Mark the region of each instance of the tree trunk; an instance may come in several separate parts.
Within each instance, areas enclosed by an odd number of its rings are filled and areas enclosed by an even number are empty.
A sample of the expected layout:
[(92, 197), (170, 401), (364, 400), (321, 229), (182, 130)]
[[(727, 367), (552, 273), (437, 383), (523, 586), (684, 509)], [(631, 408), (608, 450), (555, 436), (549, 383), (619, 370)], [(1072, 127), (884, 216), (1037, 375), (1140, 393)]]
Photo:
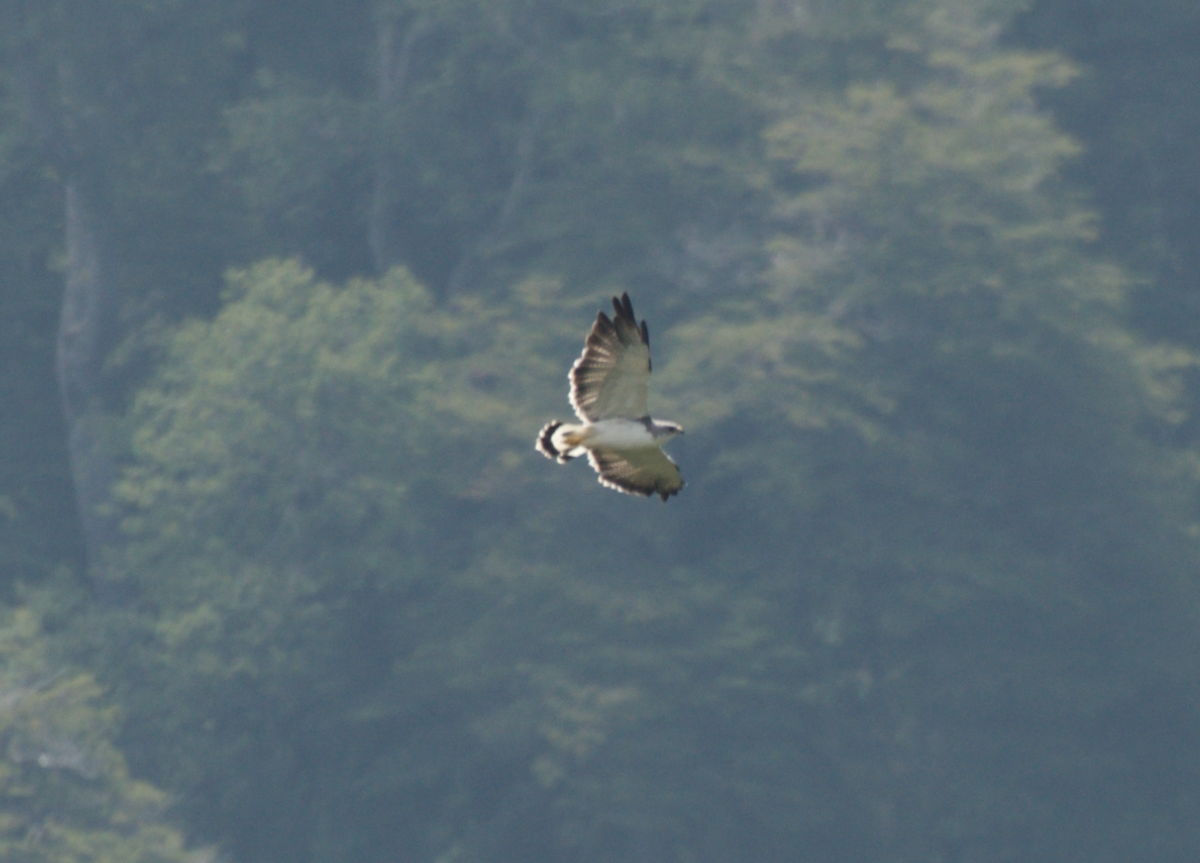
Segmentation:
[(524, 123), (515, 148), (515, 165), (507, 193), (494, 221), (481, 237), (464, 252), (448, 279), (446, 292), (449, 297), (460, 293), (476, 275), (505, 233), (531, 179), (534, 163), (536, 139), (540, 125), (540, 115), (532, 109)]
[(105, 331), (114, 318), (115, 293), (104, 261), (95, 205), (77, 181), (69, 181), (65, 188), (66, 285), (62, 303), (56, 349), (56, 370), (68, 436), (68, 451), (78, 511), (86, 545), (88, 571), (98, 597), (107, 602), (120, 602), (123, 598), (105, 568), (105, 550), (117, 546), (121, 538), (115, 513), (111, 511), (110, 492), (116, 474), (112, 448), (105, 433), (106, 426), (99, 389)]
[[(400, 37), (401, 23), (395, 15), (383, 15), (379, 23), (377, 56), (378, 72), (376, 93), (377, 115), (381, 122), (380, 134), (385, 137), (394, 120), (394, 114), (404, 91), (412, 50), (418, 40), (431, 26), (426, 18), (419, 17), (409, 22), (402, 38)], [(375, 167), (368, 231), (368, 239), (377, 273), (381, 275), (401, 261), (396, 239), (393, 208), (395, 199), (395, 172), (390, 155), (380, 141)]]

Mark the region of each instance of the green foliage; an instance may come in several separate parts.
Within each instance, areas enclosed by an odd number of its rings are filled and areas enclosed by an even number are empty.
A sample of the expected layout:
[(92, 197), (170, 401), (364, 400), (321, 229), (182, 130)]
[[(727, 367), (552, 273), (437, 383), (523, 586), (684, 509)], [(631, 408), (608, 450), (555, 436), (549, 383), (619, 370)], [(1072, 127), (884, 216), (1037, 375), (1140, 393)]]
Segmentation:
[(843, 278), (851, 295), (873, 292), (901, 300), (912, 295), (944, 300), (968, 294), (990, 294), (993, 309), (1005, 316), (1027, 314), (1056, 315), (1067, 324), (1087, 306), (1117, 300), (1120, 288), (1113, 275), (1098, 268), (1077, 275), (1078, 259), (1064, 258), (1074, 242), (1090, 238), (1092, 216), (1053, 183), (1060, 162), (1078, 149), (1033, 108), (1034, 88), (1062, 85), (1071, 71), (1057, 58), (997, 51), (978, 32), (935, 18), (926, 32), (894, 36), (889, 46), (916, 67), (901, 89), (892, 81), (853, 84), (833, 99), (817, 100), (775, 124), (768, 132), (772, 156), (797, 176), (801, 191), (779, 197), (780, 216), (797, 221), (802, 240), (775, 244), (790, 267), (817, 266), (839, 251), (838, 244), (855, 243), (852, 272), (843, 262)]
[[(232, 75), (237, 53), (218, 36), (238, 14), (237, 4), (207, 4), (202, 11), (177, 2), (47, 0), (41, 3), (7, 3), (0, 10), (0, 279), (5, 287), (0, 302), (0, 402), (5, 406), (0, 422), (0, 491), (13, 506), (0, 521), (0, 584), (6, 595), (14, 583), (42, 578), (62, 565), (85, 568), (55, 375), (55, 341), (64, 276), (63, 182), (77, 180), (102, 202), (103, 258), (120, 275), (122, 311), (103, 321), (101, 337), (106, 348), (118, 338), (115, 318), (143, 319), (154, 310), (212, 307), (220, 273), (239, 247), (238, 216), (222, 204), (216, 176), (205, 171), (207, 137), (215, 133), (216, 107)], [(105, 377), (104, 398), (110, 408), (119, 403), (129, 382), (120, 375), (145, 370), (135, 363)]]
[(117, 711), (102, 698), (102, 690), (88, 673), (51, 663), (37, 613), (25, 607), (5, 611), (0, 619), (0, 662), (3, 667), (0, 700), (0, 735), (7, 757), (0, 767), (0, 856), (14, 863), (205, 863), (215, 858), (207, 852), (186, 852), (180, 833), (161, 819), (169, 799), (162, 791), (129, 775), (124, 759), (112, 744), (117, 731)]
[[(275, 729), (282, 715), (297, 716), (296, 734), (342, 737), (358, 728), (413, 721), (409, 713), (438, 694), (412, 695), (415, 703), (373, 707), (408, 675), (429, 675), (429, 663), (458, 665), (454, 643), (473, 615), (456, 605), (478, 606), (477, 574), (454, 576), (459, 567), (489, 554), (507, 522), (519, 523), (511, 501), (546, 483), (546, 477), (530, 473), (529, 430), (550, 393), (530, 390), (529, 380), (562, 381), (561, 356), (573, 347), (579, 318), (594, 302), (564, 301), (553, 283), (530, 283), (519, 288), (507, 310), (466, 301), (454, 308), (434, 307), (425, 291), (400, 269), (378, 283), (358, 280), (336, 289), (293, 263), (266, 263), (231, 277), (228, 306), (212, 323), (191, 323), (174, 336), (160, 374), (133, 403), (135, 465), (118, 488), (133, 541), (124, 565), (152, 613), (150, 644), (132, 643), (152, 689), (120, 681), (149, 712), (133, 718), (136, 736), (156, 742), (142, 753), (166, 768), (185, 789), (254, 759), (246, 778), (269, 807), (281, 805), (291, 787), (301, 799), (288, 799), (290, 829), (277, 839), (279, 854), (296, 853), (318, 822), (305, 805), (307, 765), (287, 766), (297, 736)], [(413, 597), (425, 596), (427, 622), (413, 631), (399, 619)], [(168, 746), (152, 727), (189, 727), (183, 747)], [(420, 652), (389, 673), (387, 656), (400, 643)], [(220, 817), (246, 817), (247, 801), (238, 795)], [(438, 773), (469, 770), (469, 759), (450, 759)], [(467, 688), (496, 686), (484, 674)], [(425, 628), (435, 643), (415, 646)], [(387, 788), (402, 800), (409, 789)], [(322, 702), (333, 712), (310, 712)]]
[[(705, 420), (744, 441), (747, 416), (766, 418), (753, 443), (715, 456), (717, 477), (752, 477), (761, 505), (738, 502), (721, 514), (751, 532), (768, 523), (790, 546), (829, 625), (841, 632), (851, 605), (875, 621), (855, 626), (905, 639), (952, 613), (969, 616), (997, 602), (1056, 612), (1066, 631), (1126, 607), (1128, 627), (1150, 641), (1180, 600), (1173, 572), (1192, 556), (1186, 495), (1192, 481), (1189, 457), (1152, 444), (1174, 433), (1187, 414), (1185, 383), (1196, 358), (1139, 344), (1115, 324), (1128, 276), (1087, 254), (1093, 216), (1056, 181), (1056, 168), (1076, 147), (1033, 108), (1035, 90), (1064, 84), (1071, 70), (1052, 57), (1000, 50), (984, 30), (939, 13), (891, 36), (892, 64), (905, 72), (796, 100), (767, 131), (780, 233), (768, 243), (773, 255), (765, 289), (675, 329), (676, 349), (663, 381), (674, 387), (702, 379), (717, 383), (693, 402)], [(736, 564), (764, 574), (780, 564), (779, 538), (729, 550)], [(1128, 607), (1125, 579), (1153, 558), (1164, 580), (1141, 594), (1146, 607)], [(1104, 673), (1090, 684), (1100, 702), (1121, 690)], [(793, 570), (783, 570), (777, 590), (788, 593)], [(1157, 646), (1172, 653), (1172, 634)], [(776, 470), (778, 461), (803, 469)]]
[[(272, 253), (301, 255), (326, 273), (362, 272), (362, 260), (348, 260), (347, 249), (361, 253), (368, 220), (375, 222), (392, 254), (441, 294), (485, 285), (499, 290), (534, 267), (566, 277), (593, 281), (662, 279), (653, 263), (683, 222), (698, 217), (728, 221), (737, 213), (716, 206), (735, 188), (712, 163), (743, 142), (755, 107), (730, 90), (727, 71), (714, 69), (706, 57), (730, 38), (719, 26), (743, 12), (715, 14), (706, 4), (642, 2), (611, 7), (566, 2), (538, 8), (473, 0), (460, 3), (381, 3), (379, 18), (391, 24), (397, 57), (359, 50), (358, 67), (387, 78), (379, 65), (395, 64), (390, 83), (366, 89), (359, 78), (314, 81), (307, 54), (272, 55), (256, 89), (226, 112), (229, 133), (215, 163), (263, 225), (274, 226), (265, 242)], [(342, 260), (330, 253), (329, 236), (338, 237)]]
[(309, 262), (336, 271), (363, 270), (367, 261), (346, 254), (349, 248), (365, 254), (367, 223), (360, 205), (368, 187), (365, 155), (369, 151), (368, 124), (361, 104), (335, 93), (310, 93), (300, 81), (279, 80), (265, 71), (258, 75), (256, 94), (225, 110), (228, 139), (219, 143), (209, 169), (230, 181), (251, 216), (247, 223), (255, 228), (256, 249), (264, 254), (304, 247)]
[(1200, 160), (1190, 143), (1200, 122), (1200, 106), (1185, 83), (1197, 77), (1199, 60), (1192, 44), (1200, 19), (1194, 3), (1160, 0), (1135, 7), (1106, 0), (1063, 1), (1040, 0), (1015, 22), (1014, 36), (1020, 43), (1059, 51), (1072, 57), (1085, 73), (1069, 89), (1041, 96), (1053, 109), (1057, 120), (1086, 146), (1082, 158), (1072, 166), (1072, 174), (1090, 190), (1102, 214), (1101, 247), (1145, 277), (1131, 297), (1130, 320), (1144, 332), (1195, 347), (1197, 308), (1194, 286), (1200, 261), (1194, 241), (1196, 222), (1195, 198), (1200, 182)]
[[(227, 207), (215, 175), (205, 170), (210, 139), (216, 135), (222, 97), (240, 72), (239, 40), (231, 38), (245, 13), (240, 3), (215, 3), (198, 10), (176, 0), (110, 0), (100, 3), (52, 0), (36, 4), (8, 4), (0, 50), (10, 80), (5, 111), (14, 121), (8, 133), (22, 145), (18, 151), (53, 179), (81, 181), (103, 206), (104, 253), (120, 271), (125, 299), (132, 309), (142, 306), (152, 291), (175, 308), (193, 310), (209, 304), (225, 261), (241, 251), (240, 218)], [(40, 192), (42, 206), (61, 207), (60, 191), (49, 183)], [(62, 242), (60, 237), (42, 238), (42, 242)], [(174, 288), (169, 297), (162, 293), (164, 285)]]
[[(170, 309), (188, 306), (187, 291), (240, 254), (304, 254), (232, 271), (221, 308), (209, 319), (142, 328), (124, 352), (155, 367), (128, 404), (128, 466), (114, 494), (129, 540), (109, 562), (135, 599), (129, 608), (63, 612), (56, 643), (77, 649), (129, 716), (120, 739), (137, 772), (171, 789), (190, 827), (245, 861), (723, 860), (1178, 859), (1195, 846), (1196, 583), (1195, 458), (1178, 440), (1190, 420), (1191, 353), (1144, 345), (1119, 325), (1130, 276), (1094, 254), (1095, 216), (1059, 177), (1079, 148), (1039, 111), (1034, 95), (1066, 84), (1074, 72), (1055, 56), (1010, 50), (997, 37), (1013, 2), (520, 4), (466, 1), (380, 4), (213, 4), (195, 32), (181, 26), (188, 4), (100, 4), (95, 29), (127, 28), (140, 48), (129, 79), (155, 98), (109, 105), (113, 44), (67, 26), (50, 46), (93, 71), (77, 116), (109, 116), (88, 153), (107, 166), (126, 239), (157, 211), (174, 244), (189, 239), (181, 201), (202, 190), (195, 217), (216, 230), (192, 258), (146, 255), (133, 294), (161, 281)], [(654, 411), (689, 428), (675, 447), (690, 487), (664, 507), (600, 489), (585, 466), (555, 467), (532, 451), (537, 426), (566, 409), (564, 373), (597, 306), (626, 286), (651, 324), (655, 354)], [(65, 675), (20, 697), (104, 767), (82, 789), (117, 788), (97, 812), (140, 812), (112, 742), (115, 727), (89, 677)], [(367, 232), (384, 214), (410, 270), (331, 281), (367, 269)], [(390, 99), (370, 80), (387, 21), (412, 49)], [(58, 806), (77, 771), (45, 771), (24, 760), (39, 805)], [(23, 501), (8, 483), (0, 489), (0, 522), (21, 518)], [(16, 711), (8, 734), (25, 753), (35, 724)], [(107, 847), (103, 817), (76, 846)], [(138, 41), (151, 19), (172, 38)]]
[[(810, 842), (815, 860), (888, 852), (917, 859), (933, 844), (973, 830), (970, 848), (994, 845), (1013, 817), (1033, 832), (1025, 848), (1053, 841), (1015, 801), (1030, 789), (992, 758), (1033, 771), (1046, 756), (1041, 737), (999, 731), (984, 742), (976, 711), (1002, 723), (1041, 722), (1052, 739), (1082, 748), (1063, 782), (1086, 782), (1092, 743), (1070, 729), (1131, 708), (1140, 687), (1182, 682), (1193, 670), (1186, 624), (1191, 592), (1170, 575), (1194, 553), (1172, 490), (1182, 482), (1175, 464), (1149, 452), (1140, 429), (1172, 395), (1148, 386), (1189, 359), (1145, 350), (1078, 321), (996, 318), (991, 342), (912, 331), (882, 338), (808, 307), (819, 293), (779, 277), (758, 294), (657, 336), (664, 400), (701, 441), (684, 462), (694, 487), (668, 507), (648, 507), (599, 489), (584, 471), (559, 472), (530, 450), (530, 432), (561, 397), (562, 367), (596, 298), (567, 300), (554, 282), (525, 282), (500, 303), (471, 298), (440, 306), (402, 270), (335, 288), (294, 263), (268, 262), (232, 275), (225, 309), (213, 321), (189, 323), (172, 338), (159, 374), (133, 403), (134, 462), (119, 489), (132, 539), (123, 564), (145, 607), (109, 633), (111, 666), (144, 761), (172, 779), (193, 819), (226, 836), (240, 856), (281, 859), (499, 858), (518, 846), (537, 856), (616, 861), (650, 847), (703, 859), (730, 859), (753, 847), (763, 859), (789, 859), (797, 841)], [(824, 824), (871, 823), (878, 808), (894, 814), (853, 841), (824, 833)], [(1020, 644), (1004, 636), (995, 619), (1037, 627), (1040, 637)], [(244, 784), (220, 796), (200, 791), (227, 774)], [(1136, 754), (1121, 750), (1115, 772), (1136, 774)], [(1124, 584), (1133, 569), (1143, 574), (1136, 603)], [(891, 818), (918, 825), (914, 836), (897, 835)], [(1038, 805), (1066, 815), (1058, 798), (1037, 796)], [(1127, 850), (1132, 833), (1105, 839)]]

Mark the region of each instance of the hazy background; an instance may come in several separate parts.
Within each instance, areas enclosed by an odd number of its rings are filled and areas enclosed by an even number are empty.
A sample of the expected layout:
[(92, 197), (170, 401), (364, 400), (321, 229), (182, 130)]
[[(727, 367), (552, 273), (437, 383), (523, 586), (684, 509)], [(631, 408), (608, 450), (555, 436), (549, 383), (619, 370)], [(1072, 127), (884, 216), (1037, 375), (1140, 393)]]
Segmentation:
[[(1200, 851), (1200, 290), (1200, 8), (1191, 0), (211, 0), (2, 0), (0, 41), (0, 858), (15, 863), (230, 863), (858, 861), (1194, 861)], [(597, 310), (625, 290), (649, 323), (655, 359), (650, 408), (689, 431), (671, 446), (689, 486), (667, 504), (603, 490), (585, 465), (555, 466), (532, 450), (538, 427), (569, 414), (565, 375)]]

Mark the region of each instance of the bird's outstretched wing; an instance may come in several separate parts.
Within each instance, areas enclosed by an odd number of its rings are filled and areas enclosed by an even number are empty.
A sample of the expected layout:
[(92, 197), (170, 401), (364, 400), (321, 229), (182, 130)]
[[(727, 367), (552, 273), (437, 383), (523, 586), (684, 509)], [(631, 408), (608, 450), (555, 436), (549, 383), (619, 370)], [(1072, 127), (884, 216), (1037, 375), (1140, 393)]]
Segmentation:
[(645, 322), (637, 323), (628, 294), (613, 299), (615, 314), (612, 320), (600, 312), (586, 340), (584, 351), (570, 371), (570, 401), (579, 418), (589, 423), (613, 417), (640, 418), (648, 415), (647, 390), (651, 369), (648, 332)]
[(657, 493), (663, 501), (678, 493), (684, 485), (678, 466), (658, 447), (647, 447), (630, 450), (618, 450), (606, 448), (595, 448), (588, 451), (590, 463), (599, 475), (600, 484), (623, 492), (647, 496)]

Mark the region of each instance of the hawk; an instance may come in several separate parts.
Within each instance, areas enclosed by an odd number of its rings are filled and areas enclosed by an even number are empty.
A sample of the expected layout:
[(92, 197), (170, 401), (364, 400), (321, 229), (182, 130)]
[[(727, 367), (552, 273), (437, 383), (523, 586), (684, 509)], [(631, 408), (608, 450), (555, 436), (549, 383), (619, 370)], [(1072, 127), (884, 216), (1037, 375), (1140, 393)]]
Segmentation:
[(684, 431), (678, 424), (650, 418), (647, 407), (647, 391), (651, 368), (648, 330), (644, 320), (638, 325), (628, 293), (612, 300), (615, 314), (612, 320), (601, 310), (585, 342), (584, 350), (569, 372), (571, 405), (582, 423), (577, 425), (554, 420), (540, 430), (535, 449), (562, 464), (586, 452), (601, 484), (625, 493), (649, 496), (656, 493), (664, 502), (684, 486), (678, 466), (662, 451), (662, 444)]

